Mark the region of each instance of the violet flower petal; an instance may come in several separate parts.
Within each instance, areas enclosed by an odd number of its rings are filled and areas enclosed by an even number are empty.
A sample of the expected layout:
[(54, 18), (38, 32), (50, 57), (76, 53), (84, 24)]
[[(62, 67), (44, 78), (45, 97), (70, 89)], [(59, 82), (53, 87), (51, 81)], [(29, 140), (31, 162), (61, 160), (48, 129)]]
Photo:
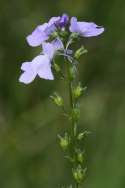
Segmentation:
[(73, 17), (71, 19), (70, 31), (73, 32), (79, 33), (80, 36), (86, 37), (90, 37), (97, 36), (104, 32), (104, 28), (103, 27), (99, 27), (99, 26), (92, 22), (79, 22), (78, 23), (77, 18)]
[(47, 28), (47, 23), (45, 23), (45, 24), (37, 26), (35, 30), (29, 35), (28, 35), (26, 39), (29, 45), (33, 47), (35, 47), (41, 45), (42, 42), (48, 39), (48, 35), (43, 31)]
[(54, 77), (51, 70), (51, 62), (48, 56), (46, 55), (40, 55), (36, 57), (30, 62), (26, 62), (22, 64), (21, 69), (22, 70), (24, 71), (21, 75), (19, 79), (20, 82), (27, 84), (31, 83), (35, 78), (37, 75), (41, 78), (51, 80), (55, 79), (54, 78)]
[(46, 54), (50, 59), (51, 61), (53, 58), (55, 53), (55, 49), (53, 45), (51, 43), (47, 42), (43, 42), (42, 45), (43, 50), (43, 54)]
[(38, 68), (37, 73), (39, 77), (45, 79), (50, 80), (54, 80), (54, 78), (51, 68), (51, 64), (50, 60), (47, 55), (43, 55), (42, 57), (42, 61), (40, 62), (40, 66)]
[(19, 82), (21, 82), (27, 84), (31, 83), (35, 78), (37, 74), (32, 68), (31, 62), (26, 62), (22, 64), (21, 69), (24, 71), (19, 78)]
[(49, 20), (46, 30), (45, 28), (45, 32), (47, 35), (51, 35), (56, 29), (56, 21), (57, 23), (60, 19), (59, 15), (58, 17), (53, 17)]
[(58, 38), (56, 39), (51, 42), (55, 49), (56, 50), (60, 50), (64, 49), (64, 46), (61, 40), (61, 39)]
[(83, 35), (81, 36), (88, 37), (92, 37), (97, 36), (103, 33), (104, 32), (104, 28), (102, 27), (100, 27), (96, 28), (98, 27), (93, 28), (95, 27), (91, 27), (89, 28), (81, 34)]
[(70, 22), (70, 26), (69, 29), (72, 33), (73, 32), (79, 33), (80, 31), (79, 26), (78, 28), (77, 18), (76, 17), (72, 17)]
[(61, 17), (59, 15), (58, 17), (54, 17), (50, 18), (49, 23), (48, 21), (48, 26), (49, 26), (53, 24), (54, 24), (59, 21)]
[(36, 71), (40, 78), (51, 80), (55, 79), (54, 78), (51, 70), (51, 62), (48, 56), (46, 55), (40, 55), (36, 57), (35, 57), (32, 62), (32, 66), (35, 71)]
[(43, 41), (47, 40), (51, 34), (52, 33), (56, 30), (56, 27), (54, 23), (60, 19), (60, 17), (52, 17), (49, 21), (48, 23), (45, 23), (36, 27), (34, 31), (29, 35), (28, 35), (26, 39), (29, 45), (33, 47), (35, 47), (41, 45)]
[(59, 21), (58, 21), (56, 25), (63, 28), (64, 27), (68, 24), (69, 18), (70, 17), (66, 14), (63, 14)]
[(62, 41), (60, 39), (56, 39), (54, 40), (50, 43), (47, 43), (45, 41), (42, 45), (43, 50), (43, 54), (46, 54), (50, 59), (51, 61), (58, 50), (64, 49), (64, 47)]
[[(44, 32), (45, 32), (47, 36), (50, 36), (56, 29), (56, 28), (55, 24), (51, 24), (53, 25), (48, 25)], [(44, 39), (44, 41), (45, 41), (45, 40)]]

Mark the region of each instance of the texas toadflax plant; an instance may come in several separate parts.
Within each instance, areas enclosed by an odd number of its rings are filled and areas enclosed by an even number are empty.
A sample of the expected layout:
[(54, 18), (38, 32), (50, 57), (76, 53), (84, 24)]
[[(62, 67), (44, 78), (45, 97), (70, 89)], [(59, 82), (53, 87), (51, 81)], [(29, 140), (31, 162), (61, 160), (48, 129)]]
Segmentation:
[[(79, 131), (78, 124), (80, 116), (80, 108), (79, 99), (87, 87), (82, 87), (80, 82), (78, 80), (78, 70), (77, 68), (79, 64), (78, 60), (81, 56), (87, 52), (83, 45), (76, 49), (72, 49), (72, 44), (78, 42), (79, 37), (92, 37), (100, 35), (104, 32), (104, 28), (99, 26), (92, 22), (84, 22), (78, 21), (76, 17), (69, 18), (68, 14), (64, 14), (61, 16), (51, 18), (48, 23), (45, 23), (41, 25), (38, 25), (35, 29), (26, 39), (29, 45), (33, 47), (41, 46), (41, 52), (31, 61), (22, 63), (21, 69), (23, 74), (19, 77), (19, 81), (25, 84), (30, 84), (37, 76), (43, 79), (50, 80), (54, 80), (53, 70), (60, 73), (60, 77), (67, 80), (68, 87), (69, 103), (70, 108), (67, 110), (65, 102), (62, 96), (56, 92), (51, 96), (52, 101), (59, 107), (61, 108), (67, 119), (70, 125), (70, 130), (68, 130), (62, 135), (58, 134), (59, 142), (61, 147), (64, 152), (65, 157), (71, 164), (71, 171), (74, 183), (67, 188), (78, 188), (82, 187), (85, 177), (87, 169), (85, 165), (85, 156), (84, 151), (82, 145), (84, 138), (89, 132), (87, 131)], [(65, 76), (62, 71), (59, 63), (56, 63), (55, 58), (57, 56), (62, 56), (64, 59), (64, 66), (66, 66), (67, 72)]]

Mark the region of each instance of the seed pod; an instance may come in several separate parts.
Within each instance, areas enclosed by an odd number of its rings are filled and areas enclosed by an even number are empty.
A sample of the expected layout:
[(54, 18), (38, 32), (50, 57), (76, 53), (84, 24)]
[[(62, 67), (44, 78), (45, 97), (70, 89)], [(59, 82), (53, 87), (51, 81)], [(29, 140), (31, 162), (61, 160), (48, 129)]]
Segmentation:
[(64, 104), (63, 98), (56, 93), (52, 96), (50, 96), (50, 97), (57, 106), (63, 106)]
[(87, 168), (86, 170), (86, 168), (84, 169), (80, 166), (82, 165), (78, 165), (77, 168), (73, 169), (72, 171), (74, 179), (79, 183), (81, 183), (83, 180), (85, 176)]
[(84, 47), (85, 46), (82, 46), (75, 52), (74, 57), (77, 59), (79, 59), (81, 56), (82, 55), (88, 52)]
[(60, 141), (60, 143), (59, 143), (62, 149), (65, 150), (67, 149), (70, 143), (70, 138), (68, 134), (69, 133), (65, 133), (64, 137), (59, 135), (58, 136), (58, 137)]

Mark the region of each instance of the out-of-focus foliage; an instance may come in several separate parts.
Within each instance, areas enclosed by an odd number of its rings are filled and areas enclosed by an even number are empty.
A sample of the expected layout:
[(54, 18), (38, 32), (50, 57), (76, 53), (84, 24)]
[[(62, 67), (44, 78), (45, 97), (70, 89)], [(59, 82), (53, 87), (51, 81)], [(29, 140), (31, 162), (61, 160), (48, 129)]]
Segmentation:
[(20, 66), (23, 61), (32, 59), (40, 50), (41, 48), (33, 49), (28, 46), (25, 40), (26, 35), (30, 33), (37, 24), (44, 22), (50, 17), (59, 15), (65, 12), (77, 17), (82, 20), (93, 21), (99, 25), (103, 25), (106, 29), (104, 34), (96, 38), (83, 39), (82, 42), (89, 51), (81, 60), (79, 65), (80, 75), (83, 85), (87, 85), (88, 89), (86, 94), (81, 100), (81, 119), (80, 124), (81, 128), (93, 132), (88, 137), (85, 142), (87, 157), (88, 174), (85, 183), (86, 188), (125, 188), (125, 106), (125, 1), (121, 0), (110, 0), (106, 1), (94, 0), (93, 1), (87, 0), (36, 0), (38, 1), (30, 0), (1, 0), (0, 3), (0, 187), (3, 188), (53, 188), (60, 187), (64, 182), (68, 185), (71, 179), (68, 165), (63, 158), (62, 153), (57, 143), (56, 133), (63, 131), (68, 126), (65, 122), (65, 118), (59, 116), (59, 111), (51, 103), (49, 96), (53, 91), (58, 90), (65, 96), (65, 89), (63, 83), (58, 80), (53, 82), (37, 79), (31, 84), (26, 86), (18, 82), (18, 78), (20, 74)]

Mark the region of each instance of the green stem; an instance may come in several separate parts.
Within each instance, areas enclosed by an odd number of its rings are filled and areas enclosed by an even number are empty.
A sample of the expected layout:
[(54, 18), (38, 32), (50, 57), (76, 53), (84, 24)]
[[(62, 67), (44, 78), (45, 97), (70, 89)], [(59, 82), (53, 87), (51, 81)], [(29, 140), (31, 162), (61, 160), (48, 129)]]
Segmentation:
[(71, 107), (73, 110), (74, 103), (73, 99), (72, 92), (73, 80), (72, 82), (69, 78), (69, 90), (70, 102)]
[[(74, 75), (73, 74), (71, 79), (70, 70), (71, 66), (74, 66), (73, 64), (71, 65), (68, 63), (68, 74), (69, 90), (69, 98), (70, 102), (71, 114), (73, 110), (76, 106), (77, 105), (77, 101), (74, 99), (73, 94), (73, 88), (75, 80), (75, 77), (77, 76)], [(75, 154), (74, 148), (76, 147), (77, 142), (76, 137), (77, 132), (77, 128), (78, 124), (77, 126), (77, 121), (75, 121), (73, 117), (71, 117), (72, 119), (72, 124), (71, 122), (72, 126), (71, 128), (72, 132), (72, 139), (71, 137), (72, 141), (71, 140), (72, 144), (72, 149), (73, 147), (72, 151), (74, 156)], [(75, 184), (75, 188), (79, 188), (79, 184), (77, 181)], [(75, 161), (73, 165), (73, 167), (77, 166), (77, 162)], [(75, 74), (75, 72), (72, 73)]]
[[(75, 105), (75, 103), (73, 102), (75, 102), (73, 98), (73, 94), (72, 91), (74, 79), (71, 79), (71, 74), (70, 76), (71, 72), (70, 74), (70, 69), (72, 65), (69, 64), (69, 61), (68, 64), (68, 78), (69, 92), (69, 97), (71, 112), (72, 112)], [(72, 138), (74, 141), (74, 129), (75, 123), (73, 117), (72, 119)]]

